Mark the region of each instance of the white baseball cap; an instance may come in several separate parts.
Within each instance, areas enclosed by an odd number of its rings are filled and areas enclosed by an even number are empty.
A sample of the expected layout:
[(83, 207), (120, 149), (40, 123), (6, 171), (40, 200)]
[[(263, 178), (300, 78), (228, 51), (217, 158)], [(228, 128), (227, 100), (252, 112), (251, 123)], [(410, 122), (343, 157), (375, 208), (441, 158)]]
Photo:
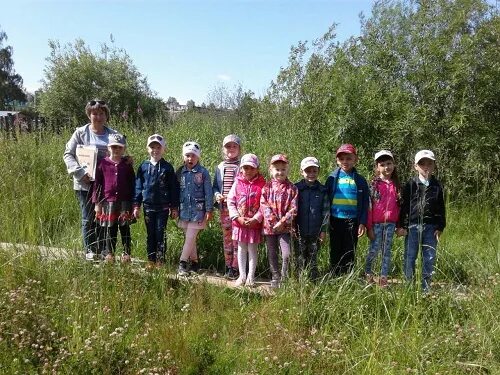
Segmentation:
[(154, 134), (150, 136), (149, 136), (147, 141), (147, 145), (148, 147), (153, 143), (155, 142), (158, 143), (164, 148), (166, 147), (166, 143), (164, 138), (160, 135), (158, 134)]
[(237, 143), (235, 144), (240, 145), (241, 141), (241, 140), (238, 136), (234, 134), (229, 134), (231, 135), (227, 135), (223, 140), (223, 146), (231, 142)]
[(435, 161), (435, 156), (433, 152), (429, 150), (422, 150), (418, 152), (417, 152), (415, 156), (415, 164), (418, 164), (420, 160), (426, 158)]
[(200, 157), (201, 152), (201, 148), (199, 144), (195, 142), (189, 141), (183, 144), (183, 155), (185, 155), (191, 153), (196, 155), (196, 156)]
[(240, 163), (240, 167), (246, 166), (250, 166), (254, 168), (259, 168), (259, 162), (258, 157), (254, 154), (246, 154), (242, 156)]
[(311, 166), (320, 167), (318, 159), (317, 159), (314, 157), (307, 157), (303, 159), (300, 164), (300, 168), (302, 171)]
[(380, 157), (384, 156), (388, 156), (394, 159), (394, 157), (392, 153), (390, 151), (386, 150), (381, 150), (375, 154), (374, 159), (375, 161), (379, 159)]

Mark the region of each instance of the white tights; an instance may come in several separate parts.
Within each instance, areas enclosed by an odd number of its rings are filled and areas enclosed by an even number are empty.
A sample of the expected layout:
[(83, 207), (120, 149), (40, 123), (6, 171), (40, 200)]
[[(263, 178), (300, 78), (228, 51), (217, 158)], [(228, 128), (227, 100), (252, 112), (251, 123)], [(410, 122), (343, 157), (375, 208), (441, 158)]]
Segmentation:
[[(238, 258), (239, 274), (239, 279), (244, 280), (254, 281), (255, 274), (257, 263), (257, 257), (258, 243), (246, 243), (238, 242), (238, 250), (237, 254)], [(249, 262), (248, 279), (246, 269), (247, 263), (247, 252), (248, 254)]]
[(190, 260), (194, 262), (198, 262), (197, 248), (196, 244), (198, 232), (202, 229), (192, 228), (184, 229), (185, 236), (185, 240), (182, 251), (180, 259), (182, 261), (186, 261)]

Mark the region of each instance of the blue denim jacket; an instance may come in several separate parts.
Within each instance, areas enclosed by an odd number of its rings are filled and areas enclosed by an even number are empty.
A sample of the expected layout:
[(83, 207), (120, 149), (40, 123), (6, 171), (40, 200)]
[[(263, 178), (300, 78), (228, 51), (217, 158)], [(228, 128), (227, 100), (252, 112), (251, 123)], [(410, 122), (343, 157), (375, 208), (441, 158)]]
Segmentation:
[(211, 181), (209, 173), (204, 167), (198, 164), (189, 171), (184, 165), (176, 172), (180, 183), (180, 206), (179, 219), (185, 221), (200, 222), (204, 220), (206, 212), (213, 211), (213, 193)]

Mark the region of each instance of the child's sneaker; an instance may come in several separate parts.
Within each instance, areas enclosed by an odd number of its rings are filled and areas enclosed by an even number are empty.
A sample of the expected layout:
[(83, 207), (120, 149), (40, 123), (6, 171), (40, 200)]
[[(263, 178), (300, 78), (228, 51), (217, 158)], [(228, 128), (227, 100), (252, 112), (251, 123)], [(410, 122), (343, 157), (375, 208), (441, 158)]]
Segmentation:
[(148, 261), (146, 264), (145, 269), (146, 271), (150, 271), (154, 270), (155, 266), (155, 262), (153, 261)]
[(243, 278), (238, 278), (235, 282), (235, 287), (240, 287), (244, 285), (245, 283), (245, 279)]
[(110, 253), (111, 254), (107, 254), (104, 260), (106, 260), (104, 261), (108, 263), (112, 263), (116, 260), (115, 259), (114, 255)]
[(280, 284), (279, 280), (277, 279), (272, 279), (270, 282), (270, 287), (274, 289), (279, 288)]
[(187, 267), (187, 262), (185, 261), (180, 261), (179, 264), (178, 271), (178, 275), (181, 276), (188, 276), (189, 274)]
[(239, 271), (235, 268), (229, 268), (229, 273), (228, 278), (232, 280), (234, 280), (238, 278), (239, 276)]
[(382, 288), (386, 288), (388, 286), (388, 282), (387, 277), (383, 276), (379, 278), (379, 280), (378, 285)]
[(123, 254), (121, 258), (121, 262), (125, 264), (127, 264), (131, 262), (131, 256), (127, 254)]
[(245, 286), (251, 288), (255, 287), (255, 281), (252, 279), (248, 278), (245, 283)]
[(192, 261), (190, 265), (190, 271), (191, 273), (195, 273), (195, 274), (199, 272), (200, 266), (199, 268), (199, 264), (198, 262), (194, 262)]
[(375, 283), (373, 274), (365, 274), (365, 280), (367, 284), (373, 284)]
[(85, 259), (88, 261), (94, 261), (96, 257), (96, 254), (94, 252), (90, 251), (88, 251), (85, 255)]

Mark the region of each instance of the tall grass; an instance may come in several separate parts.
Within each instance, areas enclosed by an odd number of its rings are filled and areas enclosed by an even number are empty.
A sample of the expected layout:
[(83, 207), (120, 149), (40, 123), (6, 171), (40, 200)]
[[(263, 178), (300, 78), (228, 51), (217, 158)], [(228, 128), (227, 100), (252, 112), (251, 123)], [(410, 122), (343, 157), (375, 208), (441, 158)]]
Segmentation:
[[(0, 251), (0, 373), (4, 373), (187, 374), (267, 374), (272, 373), (337, 374), (461, 374), (500, 373), (500, 341), (498, 317), (500, 312), (500, 218), (497, 209), (473, 202), (469, 205), (448, 204), (448, 226), (439, 245), (435, 288), (431, 295), (423, 296), (417, 287), (395, 282), (387, 291), (367, 286), (359, 280), (368, 244), (363, 238), (358, 247), (356, 272), (348, 277), (312, 284), (303, 279), (292, 279), (273, 296), (264, 296), (244, 290), (223, 289), (204, 283), (191, 283), (171, 278), (166, 275), (177, 263), (183, 236), (172, 221), (168, 228), (168, 268), (149, 274), (135, 267), (91, 265), (78, 259), (52, 260), (41, 258), (37, 251)], [(49, 133), (19, 134), (17, 142), (0, 137), (0, 241), (80, 249), (79, 209), (62, 161), (62, 151), (72, 132), (68, 130), (59, 135)], [(322, 163), (321, 180), (325, 180), (333, 164), (328, 150), (315, 149), (314, 135), (303, 129), (290, 130), (269, 126), (264, 129), (249, 128), (226, 117), (210, 117), (193, 114), (168, 127), (152, 123), (138, 131), (122, 123), (114, 127), (128, 136), (129, 151), (137, 164), (146, 157), (145, 142), (150, 133), (159, 132), (166, 136), (168, 147), (166, 157), (175, 166), (181, 165), (181, 146), (188, 139), (199, 141), (202, 147), (202, 162), (211, 172), (221, 158), (221, 139), (233, 131), (243, 137), (243, 152), (254, 152), (260, 157), (264, 167), (272, 154), (286, 151), (292, 162), (291, 181), (299, 180), (298, 164), (305, 155), (316, 155)], [(215, 220), (200, 236), (199, 245), (203, 266), (221, 269), (223, 264), (220, 228)], [(145, 258), (145, 230), (142, 222), (133, 226), (134, 256)], [(403, 247), (402, 239), (396, 239), (392, 274), (400, 279)], [(266, 277), (267, 259), (260, 251), (258, 273)], [(325, 245), (320, 254), (320, 268), (325, 271), (328, 261), (328, 251)], [(363, 163), (359, 168), (366, 176), (370, 163)]]

